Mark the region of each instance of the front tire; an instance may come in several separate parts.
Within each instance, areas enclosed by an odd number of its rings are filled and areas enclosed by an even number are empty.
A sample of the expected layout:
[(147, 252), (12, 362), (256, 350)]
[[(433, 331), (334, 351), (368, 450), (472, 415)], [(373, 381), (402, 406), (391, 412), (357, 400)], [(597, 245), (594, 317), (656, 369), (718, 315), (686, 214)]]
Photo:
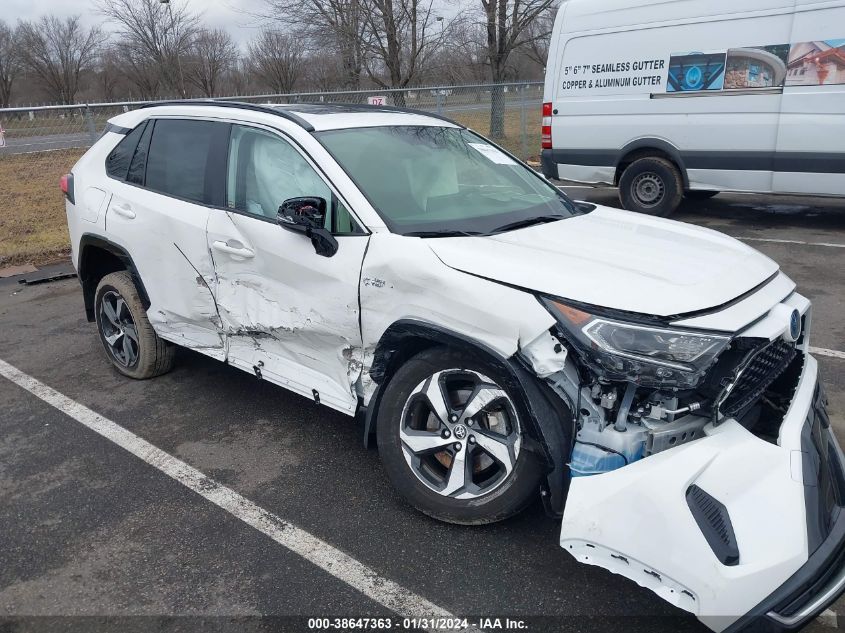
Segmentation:
[(109, 360), (120, 373), (135, 379), (146, 379), (166, 373), (174, 366), (175, 346), (158, 337), (151, 325), (131, 275), (127, 270), (105, 275), (98, 285), (95, 296), (95, 315), (99, 334)]
[(619, 182), (619, 194), (622, 205), (627, 210), (660, 217), (667, 217), (676, 211), (681, 202), (683, 194), (683, 181), (676, 167), (668, 160), (656, 157), (647, 157), (635, 160), (624, 171)]
[(388, 382), (378, 413), (377, 437), (380, 454), (391, 482), (408, 503), (427, 515), (446, 522), (462, 524), (482, 524), (500, 521), (516, 514), (526, 507), (540, 491), (540, 468), (536, 457), (525, 448), (523, 433), (527, 423), (527, 413), (522, 411), (499, 371), (489, 363), (461, 352), (439, 347), (424, 351), (403, 364)]

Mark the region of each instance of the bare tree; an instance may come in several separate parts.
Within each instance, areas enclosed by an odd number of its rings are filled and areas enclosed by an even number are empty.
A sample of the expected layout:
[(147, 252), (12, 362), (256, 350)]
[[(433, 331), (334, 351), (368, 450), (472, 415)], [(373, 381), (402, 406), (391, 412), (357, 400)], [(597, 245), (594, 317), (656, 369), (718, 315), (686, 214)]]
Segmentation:
[(331, 52), (339, 58), (343, 72), (342, 83), (344, 88), (354, 90), (359, 88), (364, 67), (365, 41), (366, 35), (365, 0), (264, 0), (265, 9), (261, 17), (274, 20), (291, 28), (303, 47), (309, 48), (315, 53)]
[(38, 80), (51, 100), (66, 104), (72, 103), (80, 87), (80, 78), (83, 72), (91, 68), (96, 60), (97, 49), (102, 39), (101, 31), (98, 26), (87, 29), (81, 25), (79, 16), (73, 16), (62, 20), (54, 16), (44, 16), (35, 23), (21, 22), (18, 29), (21, 46), (22, 61)]
[[(200, 16), (190, 11), (186, 1), (174, 8), (175, 0), (165, 4), (157, 0), (97, 0), (98, 10), (117, 26), (123, 55), (132, 65), (133, 81), (142, 93), (162, 84), (186, 97), (182, 64), (199, 29)], [(159, 76), (155, 78), (149, 75), (150, 68), (157, 68)]]
[(223, 76), (235, 62), (237, 58), (237, 49), (230, 35), (222, 29), (200, 29), (191, 44), (190, 55), (185, 74), (187, 80), (196, 87), (207, 97), (217, 96)]
[(426, 79), (436, 75), (438, 83), (461, 84), (479, 84), (489, 81), (489, 73), (486, 50), (485, 31), (477, 21), (464, 15), (456, 18), (449, 26), (448, 36), (427, 65)]
[(527, 27), (527, 40), (521, 51), (532, 61), (537, 64), (540, 68), (544, 69), (547, 64), (549, 50), (552, 30), (558, 9), (558, 3), (557, 1), (539, 14), (536, 17)]
[[(508, 60), (514, 50), (527, 44), (538, 37), (537, 33), (532, 34), (528, 27), (554, 4), (554, 0), (481, 0), (485, 28), (486, 32), (487, 56), (493, 83), (499, 84), (506, 80)], [(494, 85), (491, 95), (492, 103), (491, 107), (490, 134), (493, 138), (504, 138), (504, 93), (502, 87)]]
[(342, 82), (345, 75), (342, 65), (337, 57), (327, 52), (313, 52), (307, 56), (307, 62), (303, 76), (308, 86), (312, 89), (324, 92), (328, 92), (337, 88)]
[(252, 81), (252, 71), (248, 59), (238, 56), (225, 74), (223, 81), (224, 87), (228, 94), (233, 95), (243, 95), (248, 94)]
[(120, 61), (127, 78), (134, 89), (134, 93), (130, 88), (130, 99), (152, 100), (160, 96), (162, 87), (162, 75), (160, 66), (143, 51), (132, 45), (124, 42), (119, 42), (117, 46)]
[[(369, 33), (365, 41), (372, 55), (366, 67), (369, 76), (377, 85), (387, 88), (404, 88), (419, 78), (444, 38), (444, 19), (433, 12), (433, 0), (366, 0), (365, 18)], [(373, 68), (373, 62), (380, 64), (384, 69), (386, 78), (382, 79)], [(401, 93), (396, 93), (400, 105), (404, 105)]]
[(303, 53), (300, 43), (291, 36), (276, 30), (262, 30), (249, 45), (249, 64), (253, 73), (274, 93), (287, 93), (292, 92), (302, 70)]
[(115, 100), (117, 88), (125, 74), (125, 70), (121, 62), (119, 49), (113, 45), (108, 45), (101, 48), (97, 63), (96, 74), (96, 82), (104, 100), (109, 101)]
[(21, 68), (21, 59), (18, 33), (0, 19), (0, 107), (10, 107), (13, 84)]

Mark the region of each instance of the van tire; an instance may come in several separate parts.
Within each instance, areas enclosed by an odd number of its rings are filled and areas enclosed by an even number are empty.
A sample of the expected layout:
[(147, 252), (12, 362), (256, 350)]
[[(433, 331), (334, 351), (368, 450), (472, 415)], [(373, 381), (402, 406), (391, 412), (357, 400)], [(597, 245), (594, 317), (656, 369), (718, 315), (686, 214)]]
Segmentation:
[(663, 158), (655, 157), (646, 157), (633, 161), (623, 172), (619, 182), (619, 197), (623, 207), (627, 210), (660, 217), (668, 217), (679, 207), (684, 193), (681, 175), (673, 163)]
[(705, 190), (690, 190), (684, 193), (684, 197), (690, 200), (700, 201), (709, 199), (714, 197), (720, 193), (719, 191)]
[[(151, 378), (166, 373), (172, 369), (175, 360), (176, 346), (162, 339), (157, 335), (149, 321), (146, 312), (131, 274), (127, 271), (120, 271), (106, 275), (98, 284), (95, 295), (95, 315), (99, 336), (109, 359), (117, 371), (131, 378), (141, 380)], [(116, 332), (114, 324), (107, 317), (103, 302), (122, 301), (124, 305), (119, 309), (120, 331), (132, 330), (138, 342), (133, 339), (131, 346), (131, 358), (121, 358), (115, 351), (115, 345), (110, 344), (106, 337), (114, 336)], [(122, 347), (117, 345), (118, 351)]]

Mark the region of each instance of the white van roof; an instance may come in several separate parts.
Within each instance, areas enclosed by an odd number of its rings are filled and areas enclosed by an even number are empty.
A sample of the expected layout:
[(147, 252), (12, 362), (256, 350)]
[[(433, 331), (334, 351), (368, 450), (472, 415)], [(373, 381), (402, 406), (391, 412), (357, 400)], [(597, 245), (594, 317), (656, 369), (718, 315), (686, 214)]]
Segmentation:
[(560, 10), (564, 12), (562, 33), (571, 33), (668, 22), (693, 19), (714, 15), (726, 15), (776, 9), (794, 9), (794, 0), (743, 0), (739, 3), (735, 0), (564, 0)]

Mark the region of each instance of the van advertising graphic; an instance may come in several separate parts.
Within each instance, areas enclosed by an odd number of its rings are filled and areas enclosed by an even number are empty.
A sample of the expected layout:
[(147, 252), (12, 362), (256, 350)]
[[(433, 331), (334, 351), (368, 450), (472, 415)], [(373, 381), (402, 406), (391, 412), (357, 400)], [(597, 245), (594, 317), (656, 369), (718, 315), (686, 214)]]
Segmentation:
[(786, 86), (811, 86), (845, 84), (845, 39), (805, 42), (793, 44), (790, 50), (787, 63), (788, 67), (786, 82)]
[(631, 59), (613, 60), (565, 66), (562, 70), (563, 80), (562, 88), (565, 93), (576, 94), (610, 94), (652, 92), (663, 91), (667, 64), (667, 58), (649, 58), (647, 59)]
[(668, 58), (656, 56), (647, 58), (595, 61), (566, 65), (562, 69), (562, 95), (587, 95), (683, 93), (709, 92), (779, 88), (786, 86), (808, 86), (845, 84), (845, 39), (731, 48), (725, 51), (693, 51), (672, 53)]
[(681, 92), (707, 90), (722, 90), (725, 74), (726, 52), (707, 53), (695, 52), (672, 54), (669, 63), (668, 77), (666, 87), (666, 92)]
[(760, 47), (740, 48), (730, 49), (727, 53), (727, 69), (725, 75), (724, 86), (725, 90), (782, 87), (787, 76), (787, 61), (790, 48), (788, 44)]

